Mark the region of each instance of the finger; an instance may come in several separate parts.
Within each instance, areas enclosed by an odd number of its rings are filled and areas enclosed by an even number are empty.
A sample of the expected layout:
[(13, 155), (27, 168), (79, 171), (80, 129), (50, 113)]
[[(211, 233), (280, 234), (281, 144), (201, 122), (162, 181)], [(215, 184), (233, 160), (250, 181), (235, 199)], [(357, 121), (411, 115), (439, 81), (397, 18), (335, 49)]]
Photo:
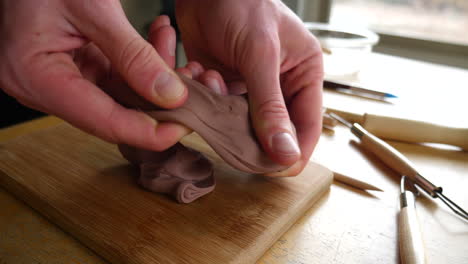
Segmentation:
[[(157, 17), (150, 27), (149, 38), (148, 36), (149, 41), (153, 46), (161, 57), (167, 64), (169, 67), (174, 68), (176, 63), (175, 57), (176, 43), (176, 34), (174, 28), (170, 26), (170, 20), (168, 16), (163, 15)], [(166, 145), (162, 147), (167, 148), (175, 144), (183, 137), (192, 132), (189, 128), (176, 123), (167, 122), (163, 122), (158, 125), (156, 132), (157, 137), (165, 138)], [(176, 71), (191, 78), (189, 69), (181, 68)]]
[(45, 113), (47, 113), (47, 109), (43, 107), (39, 104), (33, 102), (25, 98), (16, 98), (16, 99), (20, 104), (32, 109)]
[(170, 19), (167, 15), (161, 15), (157, 17), (156, 18), (152, 23), (149, 30), (149, 34), (151, 34), (151, 33), (159, 28), (166, 26), (171, 26)]
[(152, 24), (150, 30), (149, 34), (148, 39), (151, 44), (156, 50), (161, 57), (166, 63), (169, 67), (174, 68), (176, 63), (175, 55), (176, 45), (176, 34), (174, 28), (170, 26), (170, 22), (168, 16), (158, 16)]
[(205, 72), (205, 70), (201, 64), (195, 61), (189, 61), (186, 66), (184, 66), (192, 72), (192, 76), (194, 80), (198, 80), (198, 79), (203, 72)]
[(228, 84), (227, 83), (229, 94), (237, 95), (241, 95), (247, 93), (247, 88), (245, 82), (239, 81), (235, 81)]
[(81, 76), (76, 66), (67, 54), (52, 54), (33, 65), (30, 73), (31, 83), (38, 88), (41, 105), (46, 107), (49, 113), (56, 115), (83, 130), (113, 143), (123, 143), (142, 148), (160, 151), (167, 147), (169, 141), (164, 138), (165, 132), (156, 133), (157, 122), (142, 112), (125, 108), (118, 104), (103, 91)]
[(314, 89), (311, 87), (304, 88), (303, 91), (296, 96), (290, 108), (291, 110), (291, 118), (297, 128), (297, 139), (301, 148), (301, 158), (292, 166), (283, 171), (267, 174), (267, 176), (277, 177), (294, 176), (300, 173), (308, 163), (311, 155), (319, 139), (322, 125), (321, 123), (320, 110), (322, 104), (321, 97), (320, 89)]
[(286, 75), (284, 84), (287, 91), (293, 91), (287, 96), (291, 99), (289, 106), (291, 118), (297, 130), (297, 136), (302, 154), (301, 159), (293, 166), (282, 172), (270, 175), (271, 176), (290, 176), (299, 174), (307, 164), (320, 136), (322, 125), (321, 111), (322, 107), (322, 93), (323, 67), (320, 53), (312, 56), (297, 67), (290, 73)]
[(199, 80), (199, 81), (217, 94), (225, 95), (229, 94), (225, 83), (222, 77), (217, 71), (212, 70), (208, 70), (206, 71), (200, 75)]
[(74, 61), (81, 73), (83, 77), (93, 83), (100, 83), (103, 76), (107, 77), (110, 70), (110, 63), (106, 57), (98, 47), (93, 43), (88, 43), (87, 45), (75, 51)]
[(188, 128), (187, 127), (176, 123), (168, 122), (159, 122), (155, 133), (155, 137), (158, 138), (164, 139), (164, 141), (161, 141), (158, 146), (159, 148), (164, 150), (174, 145), (179, 142), (182, 138), (191, 133), (192, 133), (192, 130)]
[(179, 106), (186, 100), (187, 95), (187, 91), (185, 86), (172, 69), (168, 66), (151, 45), (140, 36), (128, 21), (118, 0), (108, 1), (87, 1), (85, 5), (78, 1), (67, 1), (63, 3), (68, 5), (68, 10), (77, 10), (72, 14), (68, 14), (69, 21), (84, 35), (96, 44), (105, 54), (110, 59), (111, 63), (135, 91), (147, 100), (162, 107), (171, 108)]
[(261, 144), (272, 160), (278, 163), (286, 165), (292, 165), (301, 157), (301, 151), (296, 140), (296, 137), (292, 129), (289, 114), (283, 96), (279, 80), (279, 70), (280, 66), (279, 49), (274, 41), (270, 43), (253, 42), (251, 46), (246, 60), (242, 66), (241, 72), (246, 81), (248, 89), (251, 114), (254, 128)]
[(307, 162), (303, 162), (305, 161), (301, 159), (300, 160), (293, 164), (293, 165), (282, 171), (278, 172), (267, 173), (263, 175), (270, 177), (291, 177), (296, 176), (301, 172), (302, 172), (304, 167), (307, 165)]
[[(121, 105), (135, 109), (139, 109), (143, 111), (150, 111), (155, 109), (154, 105), (143, 99), (139, 96), (120, 79), (119, 76), (113, 76), (113, 78), (107, 80), (103, 84), (101, 88), (104, 92), (110, 96)], [(191, 132), (191, 130), (177, 123), (165, 122), (159, 122), (156, 128), (156, 138), (161, 138), (162, 140), (158, 148), (165, 149), (175, 144), (183, 137)]]
[(184, 67), (180, 68), (177, 68), (176, 71), (177, 72), (182, 74), (186, 76), (187, 77), (192, 79), (192, 73), (188, 68)]

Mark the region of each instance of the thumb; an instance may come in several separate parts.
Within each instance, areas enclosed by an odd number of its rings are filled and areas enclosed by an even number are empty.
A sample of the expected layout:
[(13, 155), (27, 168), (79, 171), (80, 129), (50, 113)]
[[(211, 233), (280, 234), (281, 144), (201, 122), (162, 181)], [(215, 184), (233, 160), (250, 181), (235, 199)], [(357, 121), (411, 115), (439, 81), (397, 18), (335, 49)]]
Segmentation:
[(72, 9), (77, 10), (72, 17), (72, 22), (82, 34), (96, 44), (110, 60), (112, 65), (123, 77), (127, 82), (136, 92), (147, 100), (162, 107), (169, 108), (173, 108), (182, 105), (187, 96), (187, 91), (185, 86), (172, 69), (168, 66), (151, 45), (138, 34), (128, 21), (118, 0), (99, 1), (87, 1), (85, 5), (78, 1), (67, 1)]
[(272, 160), (281, 164), (287, 165), (291, 165), (297, 161), (301, 156), (301, 152), (297, 142), (295, 130), (292, 125), (282, 92), (279, 79), (280, 64), (279, 59), (279, 52), (274, 48), (269, 49), (266, 45), (262, 45), (258, 49), (254, 47), (250, 49), (252, 53), (246, 67), (242, 67), (242, 73), (246, 81), (247, 85), (251, 116), (256, 133), (261, 144)]

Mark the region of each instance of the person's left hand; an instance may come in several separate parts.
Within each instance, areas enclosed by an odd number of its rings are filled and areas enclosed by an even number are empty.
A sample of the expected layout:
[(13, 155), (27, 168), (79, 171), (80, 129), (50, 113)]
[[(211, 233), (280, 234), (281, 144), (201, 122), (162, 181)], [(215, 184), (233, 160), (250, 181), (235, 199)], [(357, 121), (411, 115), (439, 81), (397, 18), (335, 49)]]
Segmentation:
[(230, 91), (236, 93), (247, 89), (254, 129), (261, 144), (272, 160), (278, 163), (292, 166), (284, 172), (272, 175), (285, 176), (297, 175), (305, 167), (319, 138), (321, 127), (321, 94), (323, 75), (321, 48), (318, 42), (304, 26), (300, 19), (279, 0), (201, 0), (197, 1), (177, 0), (176, 5), (177, 21), (182, 34), (182, 38), (188, 58), (199, 62), (205, 66), (219, 71), (228, 85)]
[[(162, 108), (169, 109), (182, 105), (188, 97), (187, 88), (172, 69), (168, 66), (150, 44), (137, 33), (126, 17), (119, 0), (49, 0), (45, 1), (29, 0), (0, 0), (0, 84), (0, 88), (22, 104), (34, 109), (58, 116), (72, 125), (104, 140), (114, 143), (122, 143), (158, 151), (168, 148), (179, 134), (176, 125), (162, 125), (140, 111), (123, 107), (101, 90), (101, 83), (107, 80), (111, 72), (118, 72), (134, 92), (149, 102)], [(174, 57), (176, 48), (169, 50), (165, 47), (164, 52), (168, 55)], [(175, 33), (171, 40), (175, 45)]]
[[(226, 85), (222, 77), (217, 71), (211, 70), (206, 70), (200, 63), (193, 61), (189, 61), (184, 67), (175, 68), (176, 64), (174, 53), (176, 46), (176, 34), (174, 29), (171, 25), (168, 17), (164, 15), (157, 17), (153, 22), (148, 33), (148, 42), (161, 57), (164, 62), (172, 69), (179, 73), (197, 81), (204, 85), (209, 89), (216, 93), (224, 95), (229, 94)], [(157, 106), (144, 99), (132, 90), (127, 83), (119, 73), (110, 68), (106, 71), (105, 78), (100, 78), (97, 82), (100, 88), (119, 103), (129, 108), (142, 110), (153, 109)], [(157, 134), (165, 139), (164, 144), (159, 144), (163, 147), (157, 151), (162, 151), (175, 144), (183, 137), (192, 132), (190, 129), (180, 124), (172, 122), (162, 122), (158, 121), (158, 127)], [(104, 57), (94, 46), (88, 46), (89, 52), (84, 53), (88, 55), (80, 59), (79, 65), (93, 65), (96, 61), (92, 59), (94, 56)], [(134, 151), (138, 151), (145, 147), (138, 147), (121, 144)], [(96, 78), (94, 74), (86, 74), (86, 78)], [(93, 73), (92, 72), (84, 71), (86, 73)]]

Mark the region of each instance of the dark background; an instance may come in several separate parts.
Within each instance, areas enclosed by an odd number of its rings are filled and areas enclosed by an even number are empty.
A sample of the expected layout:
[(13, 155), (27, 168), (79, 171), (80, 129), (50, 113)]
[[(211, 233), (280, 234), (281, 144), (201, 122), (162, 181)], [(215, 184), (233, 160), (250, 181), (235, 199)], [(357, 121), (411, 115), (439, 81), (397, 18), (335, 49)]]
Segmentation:
[(44, 116), (44, 113), (38, 112), (21, 105), (16, 100), (5, 93), (0, 88), (0, 109), (1, 113), (0, 124), (0, 128), (12, 125), (17, 123), (36, 118), (40, 116)]

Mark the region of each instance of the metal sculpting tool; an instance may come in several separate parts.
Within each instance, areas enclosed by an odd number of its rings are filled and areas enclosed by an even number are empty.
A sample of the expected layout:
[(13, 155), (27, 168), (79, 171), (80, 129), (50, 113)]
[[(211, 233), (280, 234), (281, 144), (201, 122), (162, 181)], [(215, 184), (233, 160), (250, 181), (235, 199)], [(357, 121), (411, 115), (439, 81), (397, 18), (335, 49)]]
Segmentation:
[(358, 86), (345, 83), (327, 80), (324, 80), (323, 85), (324, 88), (333, 89), (338, 92), (347, 94), (366, 98), (391, 103), (395, 99), (399, 97), (395, 95), (390, 93), (370, 89)]
[(362, 146), (370, 151), (390, 167), (401, 175), (405, 175), (417, 186), (422, 189), (433, 198), (440, 198), (453, 212), (461, 217), (466, 221), (468, 221), (468, 213), (442, 193), (442, 188), (434, 185), (417, 171), (415, 167), (403, 154), (382, 140), (378, 138), (366, 130), (360, 125), (356, 123), (352, 124), (342, 118), (334, 113), (330, 113), (330, 116), (334, 118), (341, 123), (350, 128), (352, 133), (360, 139)]
[(415, 197), (417, 194), (410, 190), (415, 189), (412, 182), (404, 176), (403, 176), (401, 180), (400, 207), (398, 226), (399, 245), (401, 262), (405, 264), (421, 264), (426, 263), (425, 259), (424, 246), (422, 238), (422, 235), (417, 217), (415, 205)]

